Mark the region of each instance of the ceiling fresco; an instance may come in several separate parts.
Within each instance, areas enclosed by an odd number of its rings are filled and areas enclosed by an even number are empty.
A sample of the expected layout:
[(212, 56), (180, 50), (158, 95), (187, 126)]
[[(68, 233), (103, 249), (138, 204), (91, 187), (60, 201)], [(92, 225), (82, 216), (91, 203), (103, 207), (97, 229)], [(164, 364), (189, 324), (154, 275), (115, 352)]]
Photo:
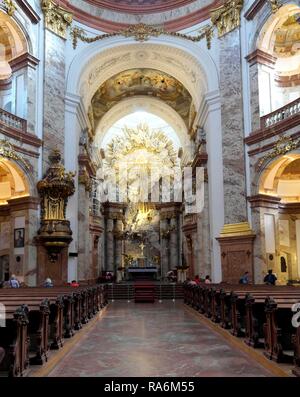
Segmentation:
[(159, 12), (174, 9), (195, 2), (195, 0), (95, 0), (92, 2), (101, 7), (121, 12), (129, 12), (152, 13)]
[(300, 51), (300, 13), (296, 13), (288, 18), (282, 25), (275, 33), (275, 38), (274, 51), (277, 56), (290, 56), (294, 55)]
[(185, 87), (176, 79), (166, 73), (152, 69), (142, 69), (132, 69), (119, 73), (108, 80), (98, 89), (93, 98), (91, 106), (89, 110), (89, 115), (92, 125), (95, 129), (97, 125), (106, 112), (110, 110), (115, 105), (124, 99), (136, 96), (151, 96), (162, 100), (177, 112), (182, 118), (188, 127), (194, 121), (195, 113), (194, 107), (192, 103), (192, 97)]

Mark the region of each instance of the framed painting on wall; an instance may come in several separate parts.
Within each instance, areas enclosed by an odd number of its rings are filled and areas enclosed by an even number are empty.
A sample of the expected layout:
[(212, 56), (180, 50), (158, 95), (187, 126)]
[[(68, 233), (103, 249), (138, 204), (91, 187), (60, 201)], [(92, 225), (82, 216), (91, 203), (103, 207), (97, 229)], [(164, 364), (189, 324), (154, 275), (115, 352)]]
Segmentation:
[(24, 247), (24, 241), (25, 229), (23, 228), (16, 228), (18, 229), (14, 229), (14, 248), (20, 248)]

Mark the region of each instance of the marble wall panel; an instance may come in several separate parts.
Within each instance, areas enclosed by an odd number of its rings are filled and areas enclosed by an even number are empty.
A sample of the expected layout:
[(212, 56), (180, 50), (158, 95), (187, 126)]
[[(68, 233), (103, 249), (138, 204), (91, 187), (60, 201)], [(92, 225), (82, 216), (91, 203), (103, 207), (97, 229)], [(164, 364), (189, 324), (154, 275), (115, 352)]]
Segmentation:
[(60, 149), (63, 156), (64, 150), (65, 105), (64, 101), (65, 95), (65, 41), (48, 30), (45, 30), (45, 39), (44, 88), (44, 128), (43, 167), (43, 173), (48, 169), (48, 156), (50, 151), (55, 148)]
[(240, 31), (237, 29), (220, 38), (220, 85), (221, 107), (222, 129), (223, 155), (224, 198), (225, 223), (238, 223), (247, 220), (246, 207), (245, 167), (244, 148), (243, 102), (242, 93), (242, 75), (241, 71), (240, 36)]

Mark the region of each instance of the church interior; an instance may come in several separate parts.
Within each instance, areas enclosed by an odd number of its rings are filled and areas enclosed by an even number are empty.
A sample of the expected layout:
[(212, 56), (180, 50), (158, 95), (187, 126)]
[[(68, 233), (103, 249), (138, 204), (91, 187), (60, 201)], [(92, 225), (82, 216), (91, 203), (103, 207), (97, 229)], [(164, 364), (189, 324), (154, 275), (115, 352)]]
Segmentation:
[(300, 25), (300, 0), (3, 0), (0, 4), (0, 377), (300, 377)]

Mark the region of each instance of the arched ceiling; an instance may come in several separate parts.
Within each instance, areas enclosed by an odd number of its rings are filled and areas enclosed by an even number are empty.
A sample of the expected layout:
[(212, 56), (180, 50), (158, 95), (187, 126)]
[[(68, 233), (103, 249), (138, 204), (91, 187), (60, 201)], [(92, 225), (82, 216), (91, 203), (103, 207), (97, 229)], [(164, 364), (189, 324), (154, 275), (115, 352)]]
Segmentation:
[(300, 154), (288, 154), (290, 155), (285, 155), (273, 163), (271, 163), (264, 173), (262, 179), (260, 187), (260, 193), (280, 197), (282, 202), (296, 202), (300, 201)]
[(0, 205), (7, 204), (7, 200), (20, 197), (29, 196), (29, 186), (25, 176), (13, 163), (8, 160), (4, 158), (0, 158)]
[(178, 80), (164, 72), (152, 69), (144, 68), (137, 68), (124, 71), (115, 75), (103, 83), (97, 91), (92, 99), (91, 106), (89, 110), (89, 116), (92, 124), (95, 129), (104, 115), (118, 103), (124, 99), (139, 96), (151, 96), (159, 99), (171, 107), (182, 117), (187, 127), (193, 123), (195, 116), (195, 110), (190, 93), (187, 90)]
[(177, 8), (195, 2), (195, 0), (94, 0), (94, 4), (96, 4), (100, 7), (116, 11), (130, 13), (141, 13), (139, 14), (147, 13), (151, 13), (160, 12), (168, 10)]
[(300, 51), (300, 12), (299, 12), (292, 15), (287, 17), (287, 18), (280, 27), (276, 29), (275, 36), (274, 53), (278, 56), (292, 56), (296, 54), (296, 53)]
[(171, 126), (178, 136), (181, 146), (185, 147), (190, 144), (188, 133), (188, 130), (183, 120), (177, 112), (167, 104), (157, 98), (150, 96), (136, 96), (124, 99), (118, 103), (103, 116), (95, 132), (95, 142), (97, 146), (102, 147), (102, 141), (108, 130), (117, 122), (124, 117), (138, 111), (143, 111), (158, 116)]
[(108, 33), (120, 30), (131, 24), (144, 23), (151, 25), (164, 25), (165, 29), (169, 31), (178, 31), (193, 26), (202, 22), (210, 17), (210, 11), (223, 3), (224, 0), (119, 0), (60, 0), (59, 4), (69, 10), (73, 13), (74, 19), (86, 25)]
[(8, 62), (14, 58), (26, 52), (27, 52), (28, 48), (26, 40), (22, 32), (21, 31), (12, 19), (12, 18), (0, 11), (0, 79), (4, 79), (10, 76), (11, 72), (11, 69)]

